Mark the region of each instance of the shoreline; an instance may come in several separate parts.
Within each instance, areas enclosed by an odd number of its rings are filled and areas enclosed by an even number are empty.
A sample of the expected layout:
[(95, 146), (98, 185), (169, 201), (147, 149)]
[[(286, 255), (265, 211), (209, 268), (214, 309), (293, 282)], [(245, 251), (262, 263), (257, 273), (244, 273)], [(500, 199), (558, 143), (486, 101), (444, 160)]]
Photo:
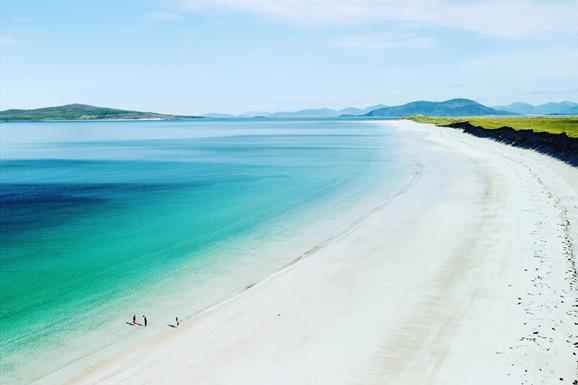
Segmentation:
[(482, 126), (476, 126), (467, 121), (462, 122), (457, 122), (446, 125), (448, 127), (460, 129), (464, 132), (477, 137), (486, 138), (490, 138), (499, 142), (516, 147), (524, 148), (534, 150), (565, 162), (574, 167), (578, 167), (578, 138), (570, 137), (565, 132), (557, 134), (553, 133), (534, 131), (529, 129), (525, 130), (517, 130), (506, 126), (494, 129), (488, 129)]
[[(356, 184), (344, 178), (337, 180), (345, 186), (337, 185), (323, 200), (308, 200), (306, 206), (301, 202), (297, 208), (291, 209), (247, 233), (217, 244), (203, 252), (202, 258), (187, 258), (169, 273), (159, 273), (140, 290), (120, 294), (118, 299), (110, 298), (108, 309), (82, 312), (83, 319), (69, 327), (62, 327), (39, 344), (4, 355), (4, 378), (14, 383), (30, 383), (35, 380), (42, 383), (45, 375), (59, 370), (70, 371), (77, 367), (82, 371), (87, 362), (95, 363), (123, 353), (167, 331), (167, 324), (177, 315), (185, 322), (205, 309), (223, 301), (252, 286), (291, 261), (317, 249), (324, 240), (336, 233), (341, 233), (356, 218), (374, 205), (374, 201), (380, 201), (404, 186), (406, 176), (398, 178), (400, 170), (406, 170), (404, 158), (387, 152), (383, 160), (370, 166), (371, 170), (362, 164), (364, 178), (355, 177)], [(143, 313), (148, 317), (149, 325), (148, 329), (126, 326), (125, 322), (130, 321), (133, 312), (140, 317)], [(383, 135), (384, 143), (377, 144), (376, 149), (380, 151), (382, 145), (397, 140), (395, 135)], [(383, 175), (389, 175), (389, 181), (383, 179)]]
[[(576, 276), (565, 277), (576, 257), (576, 200), (570, 191), (578, 179), (575, 169), (544, 156), (481, 139), (449, 129), (404, 122), (388, 122), (383, 125), (394, 125), (401, 131), (407, 152), (421, 164), (419, 176), (412, 180), (412, 186), (320, 248), (229, 299), (187, 320), (179, 329), (162, 333), (122, 354), (96, 364), (88, 357), (39, 381), (44, 384), (143, 383), (280, 384), (313, 383), (317, 384), (426, 383), (445, 384), (488, 383), (518, 384), (531, 378), (537, 383), (573, 383), (572, 345), (564, 341), (573, 338), (571, 317), (577, 313), (570, 299), (551, 309), (560, 294), (576, 300)], [(536, 277), (527, 277), (532, 268), (542, 271), (548, 285), (537, 286)], [(547, 365), (534, 373), (528, 362)], [(533, 297), (541, 296), (549, 300), (539, 304)]]

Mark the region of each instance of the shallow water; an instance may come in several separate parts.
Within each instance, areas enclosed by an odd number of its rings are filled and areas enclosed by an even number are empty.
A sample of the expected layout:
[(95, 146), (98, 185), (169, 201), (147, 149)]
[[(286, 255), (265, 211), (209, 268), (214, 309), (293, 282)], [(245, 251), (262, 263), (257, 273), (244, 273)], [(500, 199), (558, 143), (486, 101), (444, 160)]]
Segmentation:
[[(396, 136), (378, 122), (318, 121), (263, 121), (98, 122), (6, 123), (1, 125), (0, 198), (0, 269), (2, 374), (11, 383), (25, 383), (95, 351), (111, 345), (133, 334), (118, 321), (135, 313), (152, 312), (156, 324), (171, 322), (175, 310), (184, 318), (284, 265), (292, 255), (278, 250), (304, 250), (338, 229), (331, 226), (332, 217), (356, 206), (357, 202), (379, 190), (394, 191), (409, 173), (396, 144)], [(308, 237), (299, 231), (310, 228)]]

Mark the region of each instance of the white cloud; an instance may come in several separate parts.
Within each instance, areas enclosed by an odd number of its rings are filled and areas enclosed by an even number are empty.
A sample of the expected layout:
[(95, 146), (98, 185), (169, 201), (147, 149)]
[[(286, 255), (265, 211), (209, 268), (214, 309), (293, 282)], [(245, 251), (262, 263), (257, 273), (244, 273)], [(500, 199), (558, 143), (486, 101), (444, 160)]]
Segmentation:
[(180, 20), (182, 19), (181, 15), (175, 12), (163, 11), (158, 11), (156, 12), (152, 12), (148, 14), (151, 19), (158, 21), (175, 21)]
[(493, 37), (519, 38), (529, 36), (575, 36), (578, 19), (576, 4), (574, 0), (537, 1), (533, 0), (480, 0), (468, 1), (446, 0), (222, 0), (176, 0), (182, 9), (192, 12), (215, 11), (241, 12), (293, 24), (306, 25), (350, 25), (388, 21), (447, 27)]
[(427, 48), (435, 46), (436, 44), (435, 40), (431, 38), (419, 37), (414, 36), (401, 33), (382, 33), (380, 34), (375, 33), (371, 34), (359, 34), (349, 35), (338, 38), (335, 42), (337, 46), (352, 48), (365, 48), (369, 49), (390, 48)]

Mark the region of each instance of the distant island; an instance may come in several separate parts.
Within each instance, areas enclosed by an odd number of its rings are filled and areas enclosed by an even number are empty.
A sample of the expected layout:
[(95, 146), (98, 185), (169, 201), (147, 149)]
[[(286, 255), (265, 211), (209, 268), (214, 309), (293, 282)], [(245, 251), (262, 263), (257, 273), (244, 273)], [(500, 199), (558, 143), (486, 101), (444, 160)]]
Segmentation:
[(63, 120), (114, 120), (118, 119), (137, 120), (169, 120), (198, 119), (203, 117), (197, 116), (186, 116), (135, 111), (93, 106), (82, 104), (69, 104), (69, 105), (32, 109), (12, 109), (0, 111), (0, 121), (40, 121)]

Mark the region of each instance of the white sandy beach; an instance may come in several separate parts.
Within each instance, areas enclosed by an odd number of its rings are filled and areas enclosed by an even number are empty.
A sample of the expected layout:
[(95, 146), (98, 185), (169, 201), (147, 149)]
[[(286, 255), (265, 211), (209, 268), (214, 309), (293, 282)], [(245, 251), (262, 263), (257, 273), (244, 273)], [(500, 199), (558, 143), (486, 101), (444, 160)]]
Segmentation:
[(85, 358), (37, 382), (43, 384), (83, 384), (308, 385), (433, 384), (445, 385), (490, 384), (571, 384), (578, 379), (578, 299), (576, 252), (578, 245), (578, 169), (543, 155), (460, 133), (455, 129), (441, 128), (404, 121), (383, 123), (386, 129), (400, 129), (407, 153), (415, 159), (419, 172), (408, 187), (392, 201), (381, 204), (324, 247), (314, 251), (237, 296), (185, 321), (178, 329), (169, 328), (122, 353), (106, 359)]

